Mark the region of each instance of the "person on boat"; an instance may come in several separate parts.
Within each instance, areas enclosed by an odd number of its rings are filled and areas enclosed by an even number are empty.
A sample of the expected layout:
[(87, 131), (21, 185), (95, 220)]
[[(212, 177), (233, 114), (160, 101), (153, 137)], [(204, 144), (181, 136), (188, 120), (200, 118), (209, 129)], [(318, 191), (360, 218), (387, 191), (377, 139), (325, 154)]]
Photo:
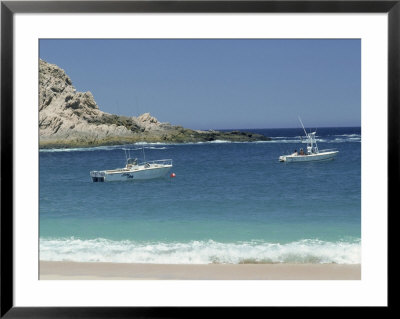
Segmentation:
[(296, 149), (295, 149), (293, 154), (291, 155), (297, 156), (298, 154)]
[(304, 155), (304, 152), (302, 148), (301, 147), (299, 155)]

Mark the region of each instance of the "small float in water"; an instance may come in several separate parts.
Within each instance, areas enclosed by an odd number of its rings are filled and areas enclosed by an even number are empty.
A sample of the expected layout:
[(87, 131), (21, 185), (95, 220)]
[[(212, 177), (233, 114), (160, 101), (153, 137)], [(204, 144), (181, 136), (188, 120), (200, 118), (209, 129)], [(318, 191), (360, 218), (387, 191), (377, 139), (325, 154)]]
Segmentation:
[(307, 133), (302, 122), (300, 118), (299, 119), (305, 133), (306, 137), (302, 142), (308, 144), (305, 153), (302, 148), (299, 152), (295, 151), (295, 152), (289, 155), (283, 155), (279, 157), (279, 162), (300, 162), (319, 161), (330, 160), (334, 159), (338, 152), (338, 151), (333, 149), (319, 150), (316, 140), (316, 131), (314, 132)]
[[(90, 176), (93, 182), (127, 181), (132, 180), (145, 180), (158, 178), (166, 176), (172, 167), (172, 159), (166, 159), (150, 161), (145, 160), (144, 146), (142, 149), (122, 149), (125, 151), (126, 163), (125, 168), (119, 168), (110, 170), (96, 171), (91, 171)], [(139, 162), (137, 158), (132, 158), (130, 155), (130, 151), (136, 151), (139, 150), (143, 150), (143, 162)]]

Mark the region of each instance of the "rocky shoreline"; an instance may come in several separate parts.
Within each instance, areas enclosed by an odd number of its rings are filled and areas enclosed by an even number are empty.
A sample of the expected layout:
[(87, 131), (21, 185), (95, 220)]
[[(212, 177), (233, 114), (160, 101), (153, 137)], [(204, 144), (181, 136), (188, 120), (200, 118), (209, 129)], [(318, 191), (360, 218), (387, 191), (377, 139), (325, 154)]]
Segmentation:
[(240, 142), (266, 141), (270, 139), (262, 135), (244, 132), (233, 131), (231, 132), (223, 132), (217, 131), (210, 133), (206, 131), (203, 133), (195, 133), (194, 136), (191, 132), (187, 132), (176, 134), (169, 136), (168, 135), (160, 137), (149, 134), (128, 137), (130, 136), (112, 136), (99, 139), (85, 138), (69, 140), (61, 139), (50, 139), (40, 140), (39, 149), (62, 148), (79, 148), (101, 146), (119, 145), (139, 143), (141, 142), (152, 143), (163, 143), (167, 144), (180, 143), (192, 143), (218, 141)]
[(62, 69), (56, 65), (40, 60), (39, 77), (39, 131), (40, 137), (39, 148), (70, 148), (130, 144), (139, 142), (158, 143), (173, 143), (206, 142), (219, 140), (237, 142), (267, 141), (271, 139), (263, 135), (249, 132), (235, 131), (228, 132), (211, 130), (205, 131), (188, 129), (183, 127), (160, 122), (147, 112), (137, 117), (130, 117), (111, 114), (101, 111), (95, 101), (93, 95), (89, 92), (76, 92), (71, 80)]

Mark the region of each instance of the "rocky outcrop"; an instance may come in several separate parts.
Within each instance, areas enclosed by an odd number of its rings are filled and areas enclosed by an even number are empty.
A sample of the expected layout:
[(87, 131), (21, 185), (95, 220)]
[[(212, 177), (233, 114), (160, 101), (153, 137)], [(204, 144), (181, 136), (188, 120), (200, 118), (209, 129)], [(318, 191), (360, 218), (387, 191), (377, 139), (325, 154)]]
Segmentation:
[(270, 139), (262, 135), (236, 131), (230, 132), (192, 130), (166, 123), (162, 123), (148, 113), (143, 114), (137, 117), (120, 116), (107, 113), (100, 110), (91, 92), (76, 92), (71, 80), (65, 72), (56, 65), (40, 60), (39, 79), (39, 120), (40, 148), (55, 147), (78, 147), (132, 143), (144, 141), (149, 142), (162, 142), (169, 143), (211, 141), (215, 140), (246, 141), (268, 140)]

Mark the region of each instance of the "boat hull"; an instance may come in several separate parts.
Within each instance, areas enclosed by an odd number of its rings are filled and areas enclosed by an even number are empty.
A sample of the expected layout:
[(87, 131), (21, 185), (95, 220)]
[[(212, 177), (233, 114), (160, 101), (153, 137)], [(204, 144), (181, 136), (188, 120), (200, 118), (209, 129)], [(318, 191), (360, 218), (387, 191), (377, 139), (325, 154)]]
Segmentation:
[(172, 167), (172, 164), (167, 166), (160, 167), (154, 168), (148, 168), (139, 170), (125, 171), (106, 171), (92, 172), (91, 177), (93, 182), (107, 182), (118, 181), (141, 180), (146, 180), (160, 178), (166, 176)]
[(287, 155), (281, 156), (279, 157), (279, 161), (284, 162), (302, 162), (321, 161), (330, 160), (334, 159), (338, 152), (339, 151), (332, 151), (330, 152), (325, 152), (316, 154), (306, 155)]

